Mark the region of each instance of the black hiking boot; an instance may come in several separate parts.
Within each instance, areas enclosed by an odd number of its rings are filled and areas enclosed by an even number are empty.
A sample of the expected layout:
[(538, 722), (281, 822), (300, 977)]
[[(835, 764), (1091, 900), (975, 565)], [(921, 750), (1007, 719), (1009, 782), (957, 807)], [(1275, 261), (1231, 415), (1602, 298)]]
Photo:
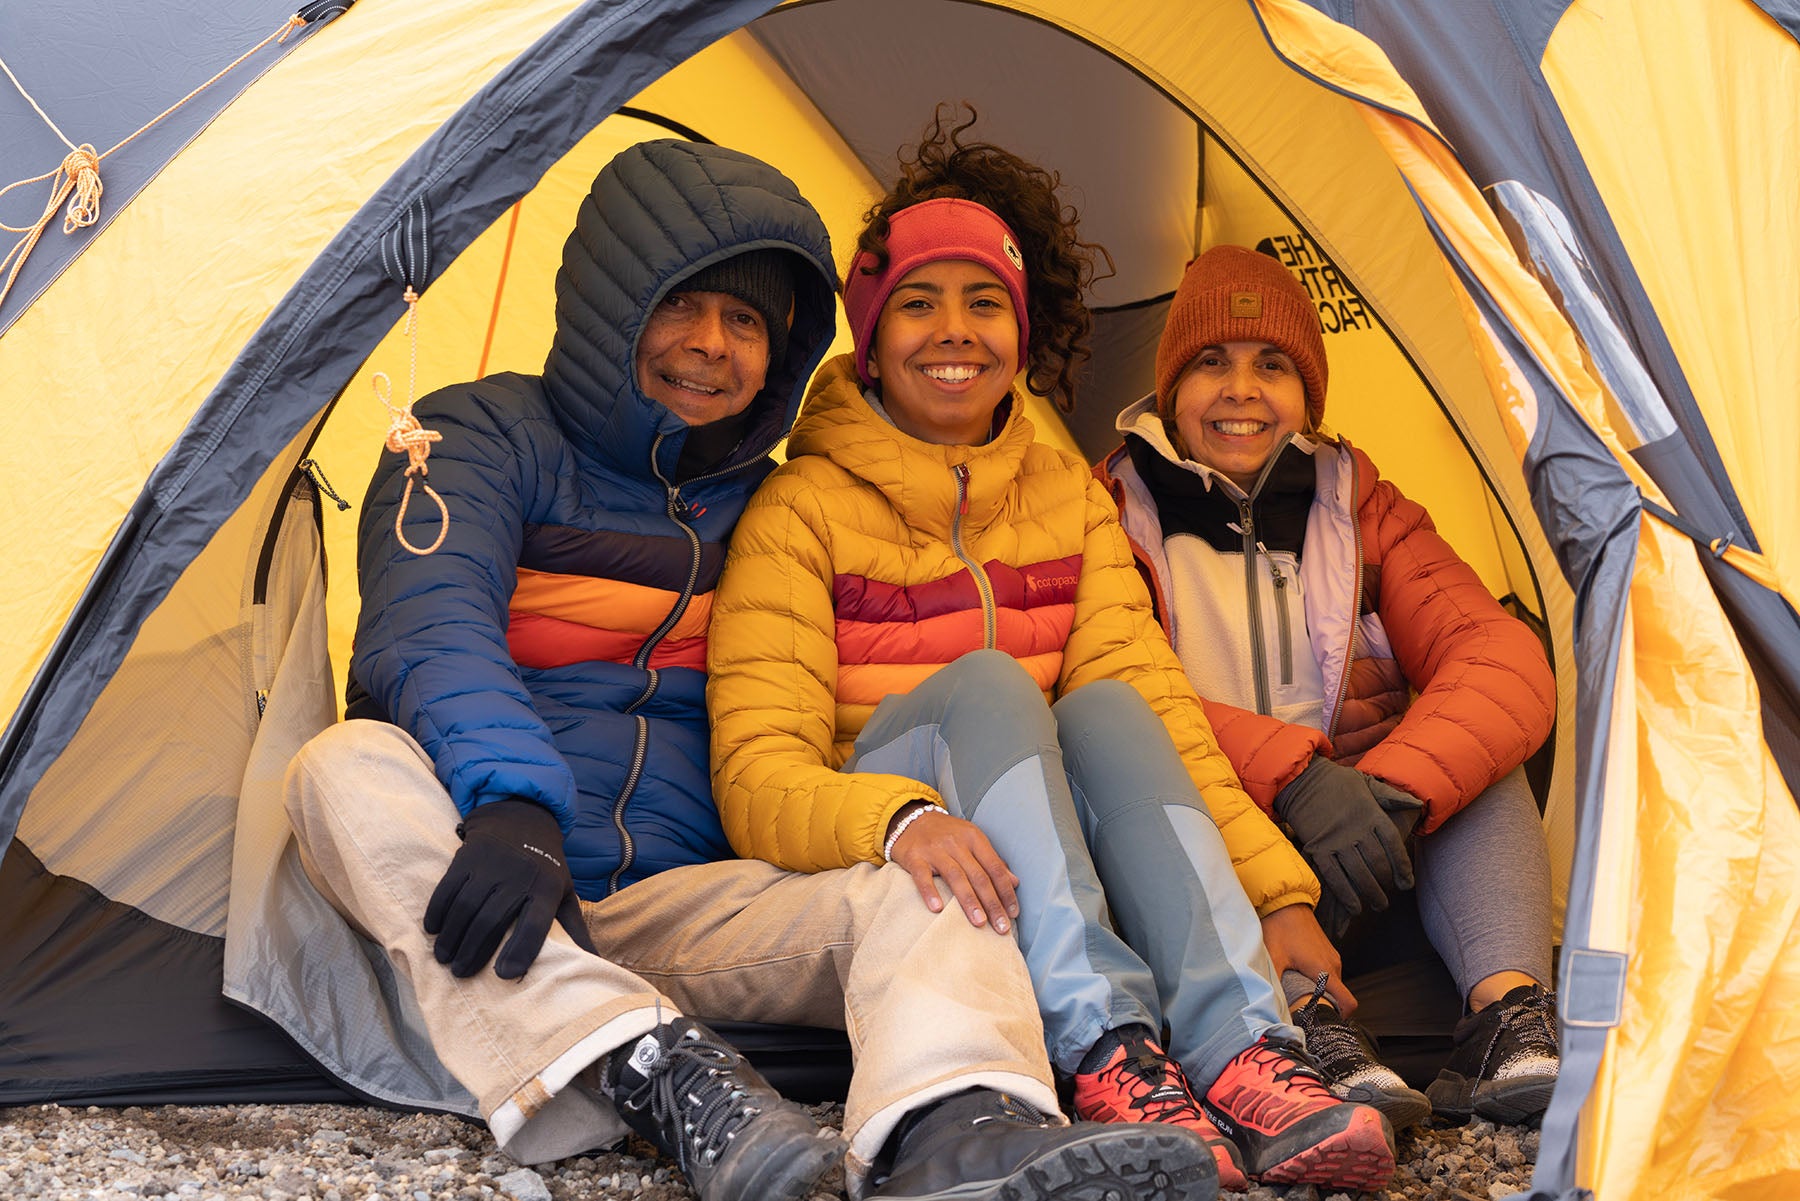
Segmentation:
[(898, 1201), (1214, 1201), (1218, 1193), (1218, 1177), (1210, 1147), (1190, 1129), (1157, 1123), (1058, 1123), (1029, 1104), (1002, 1092), (973, 1088), (908, 1116), (889, 1145), (895, 1149), (890, 1164), (876, 1164), (870, 1197)]
[(602, 1086), (626, 1124), (676, 1162), (701, 1201), (801, 1201), (842, 1156), (842, 1142), (833, 1132), (820, 1129), (803, 1108), (782, 1098), (738, 1053), (704, 1025), (684, 1017), (659, 1026), (633, 1044), (619, 1048), (606, 1057), (601, 1070)]
[(1560, 1062), (1555, 994), (1533, 984), (1521, 985), (1482, 1010), (1461, 1019), (1456, 1026), (1452, 1056), (1426, 1092), (1439, 1116), (1466, 1122), (1472, 1115), (1502, 1124), (1518, 1124), (1540, 1118), (1548, 1104), (1559, 1074)]

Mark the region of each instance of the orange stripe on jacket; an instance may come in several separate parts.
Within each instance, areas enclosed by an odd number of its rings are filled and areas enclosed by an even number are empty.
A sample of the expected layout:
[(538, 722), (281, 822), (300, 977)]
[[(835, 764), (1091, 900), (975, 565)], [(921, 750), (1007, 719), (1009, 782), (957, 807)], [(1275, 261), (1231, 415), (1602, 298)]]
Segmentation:
[[(602, 578), (541, 572), (521, 567), (509, 611), (508, 645), (515, 662), (524, 667), (555, 667), (586, 661), (631, 662), (645, 641), (677, 606), (678, 592)], [(648, 664), (653, 667), (685, 666), (703, 670), (713, 597), (710, 591), (691, 598), (683, 614), (653, 652)]]
[[(604, 630), (533, 614), (513, 613), (508, 628), (508, 649), (519, 666), (542, 669), (596, 661), (631, 663), (647, 637), (642, 633)], [(658, 669), (686, 667), (704, 671), (706, 659), (706, 637), (693, 638), (664, 637), (651, 653), (647, 666)]]

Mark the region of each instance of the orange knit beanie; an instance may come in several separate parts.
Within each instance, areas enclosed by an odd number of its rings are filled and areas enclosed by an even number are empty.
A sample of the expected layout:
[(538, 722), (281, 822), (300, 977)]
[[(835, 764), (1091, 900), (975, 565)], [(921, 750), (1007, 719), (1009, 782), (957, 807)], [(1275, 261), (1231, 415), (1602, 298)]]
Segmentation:
[(1239, 245), (1218, 245), (1206, 251), (1190, 264), (1174, 296), (1158, 346), (1155, 369), (1158, 414), (1172, 420), (1175, 387), (1190, 363), (1203, 347), (1241, 341), (1263, 342), (1275, 346), (1294, 360), (1303, 384), (1312, 428), (1322, 421), (1328, 372), (1318, 311), (1302, 284), (1275, 259)]

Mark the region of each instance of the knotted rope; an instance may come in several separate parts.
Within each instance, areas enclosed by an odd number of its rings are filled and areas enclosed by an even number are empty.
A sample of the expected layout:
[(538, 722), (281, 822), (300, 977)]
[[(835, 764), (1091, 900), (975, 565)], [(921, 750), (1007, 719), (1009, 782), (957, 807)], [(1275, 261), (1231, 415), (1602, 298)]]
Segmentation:
[[(373, 373), (372, 384), (377, 397), (388, 411), (390, 423), (385, 442), (387, 450), (408, 455), (409, 465), (405, 473), (407, 481), (394, 522), (395, 536), (402, 546), (415, 555), (429, 555), (442, 546), (448, 534), (450, 518), (444, 499), (423, 479), (430, 473), (427, 464), (431, 444), (442, 440), (442, 433), (423, 428), (412, 412), (416, 392), (417, 344), (417, 293), (409, 286), (403, 295), (408, 307), (406, 328), (411, 350), (407, 403), (397, 408), (392, 402), (389, 377), (383, 372)], [(421, 549), (409, 542), (403, 530), (403, 523), (415, 483), (437, 504), (441, 519), (438, 536), (430, 546)]]
[(0, 220), (0, 229), (22, 235), (0, 261), (0, 271), (8, 272), (0, 288), (2, 306), (27, 258), (66, 199), (68, 205), (62, 228), (66, 236), (98, 222), (103, 188), (99, 170), (100, 162), (137, 138), (268, 44), (285, 41), (290, 33), (308, 23), (296, 13), (268, 36), (105, 152), (96, 152), (91, 144), (76, 145), (68, 138), (20, 82), (2, 58), (0, 69), (69, 151), (57, 168), (30, 178), (18, 180), (0, 189), (0, 197), (17, 188), (47, 180), (51, 181), (51, 194), (41, 216), (30, 225), (15, 227)]

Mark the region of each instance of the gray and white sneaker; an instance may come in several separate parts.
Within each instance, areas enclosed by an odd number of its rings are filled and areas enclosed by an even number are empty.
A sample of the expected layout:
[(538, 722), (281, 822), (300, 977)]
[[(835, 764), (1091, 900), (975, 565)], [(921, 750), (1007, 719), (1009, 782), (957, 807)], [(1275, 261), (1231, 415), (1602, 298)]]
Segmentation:
[(1434, 1108), (1426, 1095), (1408, 1086), (1396, 1072), (1380, 1062), (1373, 1037), (1360, 1026), (1343, 1017), (1325, 998), (1325, 976), (1321, 975), (1311, 998), (1293, 1016), (1294, 1023), (1304, 1034), (1307, 1053), (1315, 1060), (1332, 1094), (1346, 1101), (1370, 1106), (1385, 1114), (1395, 1132), (1426, 1119)]
[(1555, 994), (1533, 984), (1516, 987), (1495, 1003), (1460, 1020), (1455, 1030), (1453, 1054), (1427, 1092), (1436, 1113), (1460, 1121), (1475, 1115), (1497, 1123), (1516, 1124), (1540, 1118), (1548, 1104), (1559, 1073), (1560, 1059)]

